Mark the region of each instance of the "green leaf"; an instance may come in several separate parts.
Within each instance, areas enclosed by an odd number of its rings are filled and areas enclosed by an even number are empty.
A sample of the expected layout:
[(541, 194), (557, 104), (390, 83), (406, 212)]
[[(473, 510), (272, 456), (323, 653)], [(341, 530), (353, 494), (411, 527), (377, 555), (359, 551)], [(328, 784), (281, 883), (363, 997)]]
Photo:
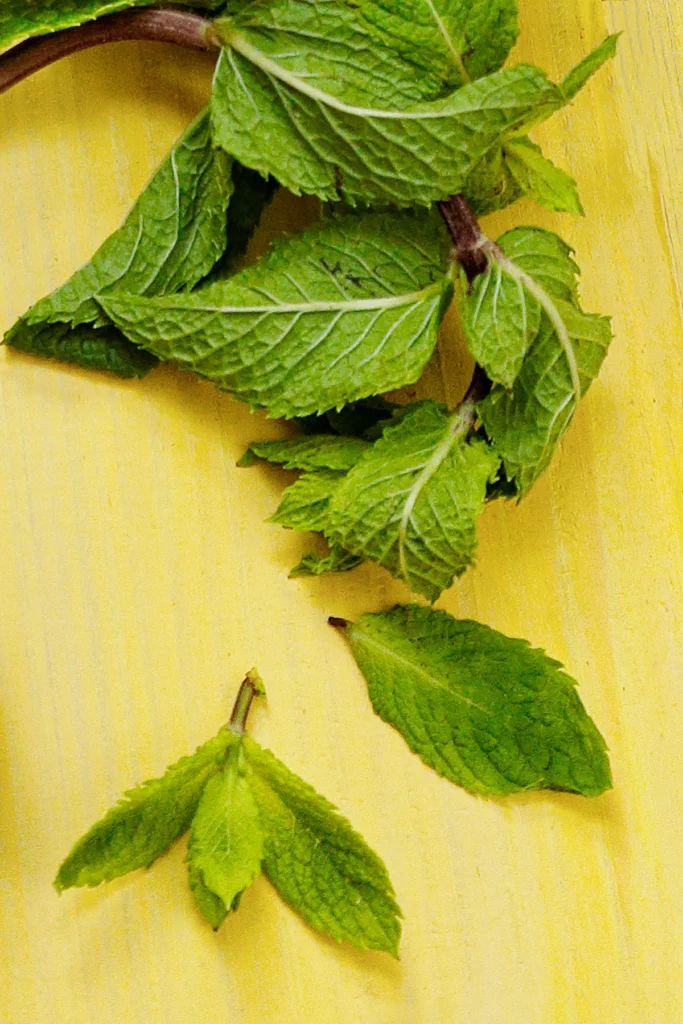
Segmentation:
[(316, 532), (323, 531), (327, 525), (330, 501), (344, 478), (345, 473), (329, 470), (320, 470), (305, 473), (296, 481), (285, 489), (281, 503), (270, 521), (291, 529)]
[(340, 941), (347, 940), (357, 947), (384, 950), (396, 956), (400, 934), (400, 914), (385, 865), (344, 817), (309, 785), (290, 771), (267, 750), (245, 736), (244, 751), (254, 773), (251, 784), (265, 834), (263, 869), (282, 897), (314, 927)]
[(555, 89), (554, 95), (548, 97), (547, 103), (540, 105), (516, 130), (517, 134), (525, 134), (532, 126), (541, 122), (552, 114), (570, 103), (596, 71), (600, 69), (604, 63), (615, 55), (618, 33), (608, 37), (568, 73), (563, 80)]
[(484, 505), (487, 481), (494, 475), (499, 459), (484, 443), (475, 440), (468, 443), (464, 437), (468, 425), (459, 411), (450, 415), (445, 407), (429, 401), (409, 406), (398, 423), (387, 428), (382, 437), (338, 485), (331, 502), (326, 537), (353, 554), (372, 559), (432, 601), (473, 561), (476, 543), (476, 521)]
[[(477, 363), (483, 367), (490, 379), (511, 387), (518, 375), (525, 356), (540, 328), (542, 308), (538, 300), (525, 286), (529, 279), (546, 294), (546, 301), (558, 298), (567, 301), (575, 300), (578, 268), (570, 256), (572, 249), (556, 235), (543, 229), (521, 227), (507, 232), (499, 238), (497, 244), (506, 260), (497, 259), (494, 251), (490, 256), (488, 269), (468, 286), (463, 276), (459, 293), (459, 303), (462, 323), (469, 348)], [(525, 275), (521, 278), (511, 275), (510, 262)]]
[(131, 344), (119, 330), (111, 326), (96, 328), (89, 324), (83, 324), (73, 327), (66, 323), (39, 323), (30, 326), (20, 320), (21, 327), (16, 325), (10, 338), (6, 339), (13, 349), (37, 356), (78, 366), (85, 369), (107, 372), (124, 379), (144, 377), (159, 361), (153, 356)]
[(294, 192), (315, 194), (324, 200), (407, 206), (428, 205), (460, 191), (470, 171), (501, 136), (562, 103), (562, 97), (539, 69), (524, 65), (495, 73), (439, 99), (429, 97), (430, 83), (414, 66), (380, 44), (347, 5), (324, 0), (263, 0), (249, 5), (237, 17), (216, 23), (226, 47), (217, 65), (211, 104), (214, 140), (243, 164), (273, 176)]
[[(100, 0), (4, 0), (0, 6), (0, 49), (21, 38), (44, 34), (78, 25), (101, 16), (134, 7), (142, 7), (152, 5), (156, 0), (111, 0), (107, 3)], [(224, 0), (185, 0), (185, 6), (214, 9), (223, 5)]]
[(508, 481), (513, 482), (521, 498), (549, 464), (555, 445), (568, 426), (577, 403), (599, 371), (612, 336), (608, 317), (584, 313), (578, 305), (577, 287), (578, 268), (570, 256), (571, 249), (554, 234), (537, 228), (518, 228), (503, 235), (489, 252), (489, 270), (476, 281), (469, 295), (461, 288), (461, 312), (470, 351), (492, 379), (499, 382), (477, 408), (486, 431), (502, 459)]
[(457, 620), (446, 613), (413, 605), (393, 608), (390, 612), (363, 615), (357, 623), (345, 626), (345, 633), (367, 684), (375, 712), (400, 732), (410, 748), (441, 775), (474, 793), (503, 795), (518, 791), (549, 788), (597, 796), (612, 785), (605, 743), (577, 696), (575, 681), (561, 670), (561, 665), (522, 640), (511, 639), (486, 626), (470, 621)]
[(312, 552), (306, 553), (298, 564), (289, 572), (289, 578), (316, 576), (332, 573), (340, 573), (348, 571), (362, 564), (364, 559), (358, 556), (353, 555), (337, 545), (332, 545), (327, 556), (320, 556)]
[(301, 438), (258, 442), (252, 443), (239, 462), (239, 466), (248, 466), (258, 459), (263, 459), (269, 462), (279, 464), (286, 470), (312, 470), (325, 469), (343, 471), (350, 469), (371, 446), (370, 443), (359, 438), (327, 434), (318, 434)]
[(595, 72), (601, 68), (604, 63), (615, 56), (618, 39), (620, 32), (609, 36), (570, 71), (558, 87), (566, 102), (570, 101), (585, 85)]
[(240, 741), (230, 748), (223, 769), (208, 781), (192, 821), (187, 854), (191, 877), (195, 876), (195, 894), (199, 896), (200, 909), (209, 911), (209, 920), (213, 923), (222, 915), (220, 906), (209, 899), (201, 884), (197, 886), (197, 874), (206, 888), (218, 898), (224, 909), (235, 909), (242, 893), (260, 872), (264, 838), (258, 811), (251, 788), (250, 773)]
[[(121, 228), (107, 239), (89, 262), (57, 290), (34, 305), (8, 332), (4, 342), (13, 347), (51, 357), (65, 357), (81, 366), (118, 370), (124, 376), (138, 376), (154, 362), (134, 352), (122, 334), (110, 326), (93, 296), (116, 288), (139, 294), (158, 295), (193, 287), (210, 270), (226, 246), (226, 212), (232, 191), (231, 162), (224, 153), (212, 147), (206, 110), (187, 130), (146, 187)], [(106, 346), (113, 343), (117, 351), (110, 361), (106, 358)], [(62, 325), (78, 328), (90, 324), (69, 337)]]
[(419, 68), (421, 72), (433, 74), (449, 85), (457, 85), (481, 77), (499, 69), (506, 59), (518, 36), (517, 0), (354, 0), (361, 16), (383, 42)]
[(146, 782), (127, 792), (119, 802), (77, 842), (59, 870), (54, 884), (58, 891), (74, 886), (95, 886), (120, 876), (139, 867), (148, 866), (188, 829), (207, 781), (219, 770), (229, 748), (237, 737), (225, 728), (217, 736), (198, 748), (194, 754), (183, 758), (169, 768), (162, 777)]
[(415, 382), (435, 347), (438, 326), (452, 290), (448, 269), (449, 241), (437, 213), (417, 217), (409, 213), (353, 215), (316, 224), (298, 236), (278, 242), (263, 260), (230, 279), (186, 295), (150, 298), (114, 293), (99, 298), (107, 314), (132, 341), (163, 359), (172, 359), (276, 417), (304, 416)]
[[(485, 429), (502, 458), (508, 480), (514, 482), (520, 497), (526, 494), (550, 462), (555, 446), (571, 421), (576, 404), (576, 394), (564, 353), (557, 339), (557, 334), (547, 317), (543, 316), (540, 329), (510, 393), (498, 385), (478, 407)], [(571, 304), (555, 299), (555, 305), (565, 327), (575, 355), (582, 396), (599, 372), (612, 336), (609, 317), (584, 313)]]
[(505, 164), (509, 173), (516, 183), (521, 194), (535, 201), (545, 208), (555, 212), (566, 212), (582, 216), (584, 212), (579, 196), (575, 180), (545, 157), (538, 146), (525, 137), (508, 139), (503, 146)]

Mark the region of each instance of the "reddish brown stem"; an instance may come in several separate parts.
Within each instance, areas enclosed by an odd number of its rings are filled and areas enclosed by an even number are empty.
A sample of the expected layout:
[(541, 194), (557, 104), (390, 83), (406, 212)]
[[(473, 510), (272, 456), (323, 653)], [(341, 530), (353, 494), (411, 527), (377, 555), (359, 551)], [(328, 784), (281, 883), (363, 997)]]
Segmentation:
[(192, 12), (159, 8), (152, 8), (113, 14), (79, 26), (25, 41), (0, 55), (0, 94), (25, 78), (56, 61), (81, 50), (108, 43), (127, 41), (149, 41), (171, 43), (192, 49), (207, 51), (218, 49), (219, 45), (212, 35), (212, 22)]
[(482, 244), (483, 236), (476, 218), (461, 194), (451, 196), (448, 200), (438, 203), (439, 210), (447, 226), (454, 245), (454, 255), (463, 268), (470, 283), (480, 274), (486, 270), (488, 263)]

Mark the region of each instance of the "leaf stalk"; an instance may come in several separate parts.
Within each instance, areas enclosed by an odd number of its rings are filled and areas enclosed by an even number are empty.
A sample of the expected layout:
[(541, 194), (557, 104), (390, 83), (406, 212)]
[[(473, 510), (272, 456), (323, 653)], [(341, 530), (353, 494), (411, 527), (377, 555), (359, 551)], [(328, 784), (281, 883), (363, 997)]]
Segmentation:
[(255, 668), (248, 672), (239, 689), (232, 711), (228, 727), (231, 731), (239, 735), (244, 735), (247, 721), (253, 701), (256, 696), (265, 696), (265, 690), (262, 680)]

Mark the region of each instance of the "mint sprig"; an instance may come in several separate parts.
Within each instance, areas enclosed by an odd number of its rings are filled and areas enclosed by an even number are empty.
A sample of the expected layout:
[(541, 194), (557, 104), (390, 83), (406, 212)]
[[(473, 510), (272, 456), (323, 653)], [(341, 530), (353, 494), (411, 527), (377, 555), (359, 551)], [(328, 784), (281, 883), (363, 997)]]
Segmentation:
[(77, 842), (59, 870), (54, 884), (59, 892), (74, 886), (95, 886), (150, 864), (186, 831), (190, 831), (187, 856), (189, 882), (199, 908), (215, 929), (238, 907), (242, 893), (262, 870), (286, 902), (317, 930), (363, 949), (383, 950), (397, 957), (401, 917), (385, 865), (334, 806), (244, 732), (252, 700), (265, 690), (256, 670), (250, 672), (241, 686), (229, 725), (191, 755), (171, 766), (162, 777), (135, 788)]

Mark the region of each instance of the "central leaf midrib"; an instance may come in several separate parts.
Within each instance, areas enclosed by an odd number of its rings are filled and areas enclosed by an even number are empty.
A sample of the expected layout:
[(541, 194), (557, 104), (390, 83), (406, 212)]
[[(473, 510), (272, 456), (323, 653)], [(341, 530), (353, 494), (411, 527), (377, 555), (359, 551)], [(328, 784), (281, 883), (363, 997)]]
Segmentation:
[(460, 693), (430, 673), (417, 663), (399, 654), (390, 647), (373, 638), (363, 631), (358, 625), (354, 624), (352, 629), (356, 636), (360, 636), (361, 640), (368, 645), (375, 648), (382, 654), (426, 680), (432, 686), (445, 692), (464, 703), (476, 708), (486, 714), (490, 714), (487, 709), (478, 704), (473, 700)]

